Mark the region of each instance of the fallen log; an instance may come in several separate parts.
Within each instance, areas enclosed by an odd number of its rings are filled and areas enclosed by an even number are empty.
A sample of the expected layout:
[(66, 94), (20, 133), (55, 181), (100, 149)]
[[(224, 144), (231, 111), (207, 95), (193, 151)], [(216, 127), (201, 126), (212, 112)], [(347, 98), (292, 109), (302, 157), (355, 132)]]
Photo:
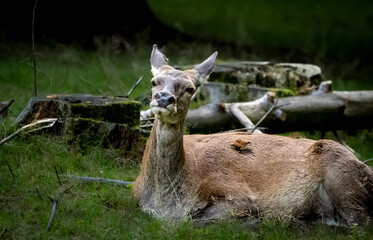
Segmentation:
[[(266, 119), (262, 122), (260, 127), (267, 127), (267, 133), (277, 133), (295, 131), (300, 131), (319, 130), (326, 131), (333, 130), (354, 129), (373, 128), (373, 91), (335, 91), (327, 93), (319, 93), (311, 95), (287, 97), (278, 99), (279, 109), (287, 116), (276, 117), (275, 114)], [(220, 103), (211, 103), (196, 109), (190, 109), (186, 118), (186, 125), (190, 133), (210, 133), (228, 130), (243, 127), (238, 120), (228, 111), (226, 111), (226, 104)], [(260, 120), (268, 109), (268, 107), (260, 105), (260, 101), (256, 101), (239, 104), (250, 106), (250, 108), (240, 107), (241, 111), (254, 123)]]

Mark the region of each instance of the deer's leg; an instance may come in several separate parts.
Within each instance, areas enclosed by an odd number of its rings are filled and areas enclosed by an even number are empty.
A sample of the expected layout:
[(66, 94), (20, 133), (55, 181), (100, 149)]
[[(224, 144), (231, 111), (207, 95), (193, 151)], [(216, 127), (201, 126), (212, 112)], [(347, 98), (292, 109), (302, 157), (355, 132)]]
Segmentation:
[(201, 209), (200, 209), (193, 214), (193, 219), (197, 221), (204, 221), (219, 220), (231, 218), (245, 218), (256, 217), (258, 214), (258, 208), (256, 204), (252, 200), (245, 198), (241, 199), (237, 197), (232, 199), (225, 197), (220, 196), (218, 197), (211, 197), (210, 201)]

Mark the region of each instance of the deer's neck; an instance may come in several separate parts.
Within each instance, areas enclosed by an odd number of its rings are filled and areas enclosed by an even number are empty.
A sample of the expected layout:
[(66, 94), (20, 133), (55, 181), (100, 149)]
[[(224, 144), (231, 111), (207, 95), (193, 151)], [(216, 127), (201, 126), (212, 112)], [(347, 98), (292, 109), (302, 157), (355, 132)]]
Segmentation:
[(145, 171), (145, 178), (149, 181), (148, 184), (156, 190), (168, 192), (170, 186), (175, 187), (180, 181), (185, 158), (183, 146), (183, 131), (184, 123), (182, 122), (175, 124), (167, 124), (155, 119), (153, 128), (150, 136), (149, 149), (147, 149), (148, 153), (147, 165)]

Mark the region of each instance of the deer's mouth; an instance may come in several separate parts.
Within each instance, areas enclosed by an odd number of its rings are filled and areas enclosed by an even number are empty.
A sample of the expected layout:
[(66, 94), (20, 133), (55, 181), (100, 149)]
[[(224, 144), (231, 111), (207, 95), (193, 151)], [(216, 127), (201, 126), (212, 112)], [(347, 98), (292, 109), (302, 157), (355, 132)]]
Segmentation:
[(167, 116), (171, 115), (171, 114), (176, 112), (176, 104), (173, 103), (166, 106), (160, 106), (157, 101), (153, 100), (150, 104), (151, 108), (152, 108), (152, 112), (156, 115)]

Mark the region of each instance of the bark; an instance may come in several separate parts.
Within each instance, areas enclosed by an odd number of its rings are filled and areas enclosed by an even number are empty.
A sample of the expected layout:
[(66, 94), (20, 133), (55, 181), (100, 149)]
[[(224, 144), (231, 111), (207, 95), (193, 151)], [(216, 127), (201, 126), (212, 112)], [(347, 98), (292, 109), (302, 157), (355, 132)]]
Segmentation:
[[(66, 140), (70, 143), (78, 146), (80, 150), (84, 151), (93, 146), (101, 146), (107, 148), (112, 148), (121, 149), (125, 152), (124, 156), (136, 161), (140, 161), (145, 144), (142, 131), (138, 128), (140, 121), (139, 117), (140, 113), (140, 103), (127, 98), (107, 97), (76, 94), (72, 95), (52, 95), (45, 97), (32, 97), (27, 105), (17, 118), (14, 124), (23, 125), (40, 121), (40, 119), (51, 118), (58, 120), (52, 128), (48, 129), (48, 133), (59, 135), (64, 135)], [(0, 142), (1, 144), (10, 139), (5, 139)]]
[[(277, 133), (293, 131), (324, 130), (322, 131), (349, 129), (373, 128), (373, 91), (336, 91), (331, 93), (316, 92), (311, 95), (279, 98), (278, 105), (286, 105), (278, 108), (282, 111), (281, 116), (276, 116), (276, 112), (270, 115), (270, 117), (264, 120), (260, 126), (268, 129), (264, 132), (273, 133)], [(189, 129), (189, 133), (210, 133), (217, 132), (234, 128), (241, 128), (242, 126), (233, 115), (226, 111), (226, 107), (222, 109), (223, 104), (210, 103), (199, 108), (189, 110), (186, 119), (186, 125)], [(242, 103), (240, 109), (254, 124), (261, 119), (269, 107), (261, 105), (260, 101), (257, 100), (252, 102)]]

